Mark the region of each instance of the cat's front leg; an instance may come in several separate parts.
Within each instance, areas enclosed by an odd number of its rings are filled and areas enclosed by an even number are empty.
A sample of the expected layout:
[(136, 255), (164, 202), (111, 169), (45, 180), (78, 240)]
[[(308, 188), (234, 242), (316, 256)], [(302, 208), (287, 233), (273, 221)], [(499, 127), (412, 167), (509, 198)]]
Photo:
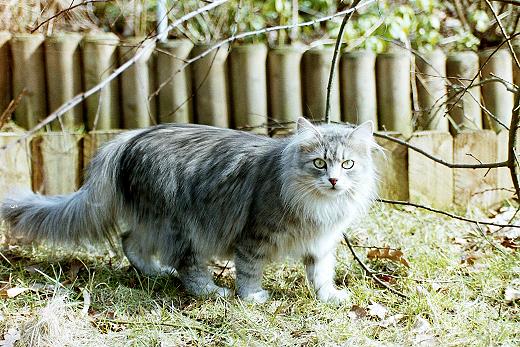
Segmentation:
[(269, 298), (269, 293), (261, 287), (261, 283), (265, 258), (264, 254), (256, 247), (241, 245), (236, 248), (235, 253), (236, 281), (236, 286), (238, 295), (241, 299), (256, 303), (265, 303)]
[(314, 289), (319, 300), (326, 302), (341, 303), (350, 300), (350, 294), (348, 290), (339, 290), (334, 286), (335, 266), (335, 255), (333, 250), (319, 256), (311, 255), (304, 257), (304, 261), (307, 277), (311, 285)]

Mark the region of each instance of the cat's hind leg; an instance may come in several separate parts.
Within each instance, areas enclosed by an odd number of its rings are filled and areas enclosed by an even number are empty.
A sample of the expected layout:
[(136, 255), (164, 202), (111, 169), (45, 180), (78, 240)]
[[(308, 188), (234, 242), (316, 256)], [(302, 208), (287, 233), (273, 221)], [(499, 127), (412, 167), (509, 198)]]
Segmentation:
[(122, 245), (124, 253), (127, 258), (134, 267), (141, 272), (147, 275), (168, 275), (176, 271), (172, 268), (164, 265), (160, 260), (161, 256), (157, 244), (158, 235), (153, 235), (151, 230), (142, 227), (136, 226), (122, 235)]
[(216, 285), (213, 280), (213, 277), (205, 261), (192, 252), (191, 248), (187, 248), (177, 268), (178, 275), (186, 290), (191, 294), (197, 296), (210, 296), (214, 295), (226, 297), (231, 295), (231, 290)]

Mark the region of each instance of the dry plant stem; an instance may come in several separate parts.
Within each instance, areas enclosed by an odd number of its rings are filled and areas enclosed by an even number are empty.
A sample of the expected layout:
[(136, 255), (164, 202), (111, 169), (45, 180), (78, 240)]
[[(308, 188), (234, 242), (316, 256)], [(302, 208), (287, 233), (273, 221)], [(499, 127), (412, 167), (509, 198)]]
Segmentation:
[(252, 36), (255, 36), (275, 31), (291, 29), (294, 27), (298, 27), (311, 26), (331, 19), (337, 17), (348, 14), (367, 6), (372, 3), (376, 2), (376, 0), (368, 0), (356, 6), (356, 7), (327, 16), (305, 22), (299, 23), (296, 25), (285, 25), (270, 27), (248, 32), (241, 33), (223, 40), (217, 43), (205, 51), (194, 57), (186, 61), (186, 63), (182, 66), (171, 76), (162, 83), (159, 86), (149, 97), (150, 98), (157, 96), (161, 89), (171, 81), (175, 75), (179, 73), (194, 62), (204, 57), (213, 51), (231, 42)]
[(8, 106), (0, 116), (0, 130), (2, 129), (4, 125), (8, 122), (12, 115), (24, 96), (27, 95), (27, 90), (24, 88), (17, 96), (15, 99), (11, 100), (11, 101)]
[[(520, 199), (520, 187), (516, 170), (516, 159), (515, 150), (517, 131), (519, 121), (520, 101), (520, 92), (517, 88), (515, 95), (515, 100), (509, 129), (508, 150), (508, 156), (507, 165), (510, 171), (513, 184), (515, 188), (517, 199)], [(509, 37), (496, 12), (489, 0), (485, 0), (489, 8), (492, 12), (508, 45), (509, 50), (517, 67), (520, 69), (520, 63), (511, 42), (511, 40), (516, 34)]]
[[(49, 115), (37, 125), (16, 141), (13, 141), (10, 145), (6, 145), (0, 148), (5, 150), (8, 146), (12, 146), (19, 143), (38, 131), (51, 122), (64, 114), (75, 106), (83, 101), (90, 96), (98, 92), (118, 76), (135, 63), (150, 49), (153, 47), (158, 38), (154, 37), (148, 42), (144, 44), (142, 50), (138, 50), (134, 56), (114, 71), (105, 79), (98, 84), (87, 91), (79, 94), (65, 103)], [(175, 28), (184, 22), (198, 15), (199, 14), (210, 10), (229, 1), (230, 0), (217, 0), (209, 4), (183, 16), (169, 25), (167, 29), (168, 32)]]
[(42, 26), (54, 19), (69, 11), (73, 10), (78, 7), (96, 3), (110, 2), (114, 0), (89, 0), (73, 5), (72, 4), (67, 8), (62, 10), (57, 13), (46, 19), (31, 30), (30, 33), (34, 33), (36, 31)]
[(409, 298), (405, 294), (393, 288), (386, 283), (379, 279), (376, 275), (359, 257), (354, 250), (347, 236), (344, 233), (344, 239), (348, 247), (354, 258), (359, 264), (362, 267), (366, 274), (373, 278), (375, 282), (376, 282), (390, 291), (395, 294), (403, 298)]
[(495, 18), (500, 29), (502, 34), (507, 42), (508, 46), (514, 61), (518, 68), (520, 69), (520, 63), (512, 45), (510, 38), (505, 29), (498, 15), (489, 0), (485, 0), (492, 13)]
[(468, 30), (469, 28), (469, 26), (466, 18), (464, 12), (462, 4), (461, 5), (460, 0), (454, 0), (454, 2), (457, 14), (465, 29)]
[(398, 205), (411, 206), (417, 208), (423, 209), (431, 212), (444, 215), (454, 219), (476, 224), (477, 225), (487, 225), (505, 228), (505, 227), (516, 228), (520, 228), (520, 225), (508, 224), (502, 224), (477, 220), (461, 216), (441, 210), (437, 209), (431, 207), (410, 202), (406, 201), (393, 200), (387, 199), (381, 199), (381, 198), (377, 201), (384, 203)]
[(360, 0), (354, 0), (351, 6), (352, 11), (350, 12), (343, 18), (336, 41), (334, 51), (331, 67), (328, 80), (326, 100), (325, 121), (327, 124), (330, 123), (330, 99), (334, 74), (337, 63), (337, 58), (341, 50), (343, 33), (346, 25), (352, 16), (356, 8), (360, 2)]
[(520, 1), (518, 0), (491, 0), (494, 2), (499, 2), (507, 4), (511, 4), (516, 6), (520, 6)]
[[(131, 321), (112, 319), (108, 319), (102, 318), (100, 319), (94, 320), (94, 324), (99, 321), (108, 323), (124, 325), (149, 325), (153, 326), (155, 325), (160, 326), (164, 326), (178, 328), (187, 327), (180, 324), (171, 323), (167, 322), (158, 322), (148, 321), (144, 322), (136, 321)], [(201, 326), (193, 325), (188, 327), (200, 331), (207, 333), (213, 333), (213, 331), (207, 329)]]
[(520, 32), (514, 34), (507, 38), (498, 45), (487, 58), (484, 62), (480, 67), (479, 69), (468, 85), (464, 87), (459, 96), (448, 110), (445, 111), (444, 116), (448, 115), (452, 110), (460, 101), (465, 93), (469, 91), (468, 90), (474, 86), (474, 83), (477, 78), (481, 75), (482, 70), (487, 64), (492, 57), (504, 44), (508, 43), (514, 38), (520, 35)]
[(517, 174), (516, 155), (515, 150), (517, 133), (519, 121), (520, 103), (520, 89), (515, 93), (515, 97), (514, 108), (512, 114), (509, 133), (508, 144), (508, 155), (507, 166), (510, 171), (512, 180), (516, 193), (517, 199), (520, 199), (520, 187)]
[(395, 142), (415, 151), (427, 157), (432, 160), (450, 168), (465, 168), (469, 169), (492, 168), (504, 167), (508, 166), (508, 161), (496, 162), (494, 163), (468, 164), (450, 163), (443, 160), (430, 154), (419, 148), (414, 146), (403, 140), (387, 135), (379, 133), (374, 133), (374, 136), (377, 137), (383, 138), (390, 141)]

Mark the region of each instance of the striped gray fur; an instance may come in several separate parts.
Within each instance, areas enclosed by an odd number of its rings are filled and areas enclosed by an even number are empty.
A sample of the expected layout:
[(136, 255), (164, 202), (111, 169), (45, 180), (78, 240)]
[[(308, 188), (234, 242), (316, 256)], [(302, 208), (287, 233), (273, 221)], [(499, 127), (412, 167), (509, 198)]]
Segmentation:
[[(50, 197), (31, 193), (7, 199), (0, 206), (0, 214), (6, 220), (12, 234), (31, 240), (45, 240), (57, 243), (103, 242), (120, 239), (126, 256), (135, 267), (148, 274), (176, 271), (187, 290), (196, 295), (214, 293), (227, 296), (229, 290), (215, 286), (207, 267), (207, 261), (212, 258), (234, 258), (237, 271), (236, 291), (243, 299), (261, 302), (267, 300), (268, 294), (260, 285), (263, 266), (268, 261), (287, 256), (301, 257), (305, 262), (308, 279), (320, 299), (327, 301), (341, 301), (348, 298), (348, 292), (334, 288), (334, 251), (346, 228), (366, 211), (375, 195), (376, 179), (372, 153), (377, 147), (372, 135), (372, 123), (366, 123), (357, 127), (338, 125), (315, 126), (300, 117), (296, 134), (289, 138), (275, 139), (239, 131), (198, 125), (167, 124), (125, 133), (102, 147), (89, 166), (86, 182), (82, 188), (71, 195)], [(346, 160), (354, 160), (353, 168), (345, 169), (341, 165)], [(314, 159), (324, 160), (326, 167), (318, 168)]]

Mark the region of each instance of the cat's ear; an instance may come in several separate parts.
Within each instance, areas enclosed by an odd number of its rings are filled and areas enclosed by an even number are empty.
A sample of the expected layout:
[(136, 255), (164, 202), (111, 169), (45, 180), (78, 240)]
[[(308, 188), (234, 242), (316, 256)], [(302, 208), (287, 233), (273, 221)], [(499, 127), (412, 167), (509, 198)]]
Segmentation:
[(316, 127), (310, 122), (306, 119), (302, 117), (299, 117), (297, 121), (297, 133), (300, 134), (305, 133), (309, 133), (313, 134), (317, 136), (321, 136), (321, 134), (318, 129), (317, 127)]
[(369, 120), (359, 125), (354, 129), (353, 133), (357, 134), (355, 135), (364, 138), (368, 138), (372, 137), (375, 129), (375, 126), (372, 120)]

